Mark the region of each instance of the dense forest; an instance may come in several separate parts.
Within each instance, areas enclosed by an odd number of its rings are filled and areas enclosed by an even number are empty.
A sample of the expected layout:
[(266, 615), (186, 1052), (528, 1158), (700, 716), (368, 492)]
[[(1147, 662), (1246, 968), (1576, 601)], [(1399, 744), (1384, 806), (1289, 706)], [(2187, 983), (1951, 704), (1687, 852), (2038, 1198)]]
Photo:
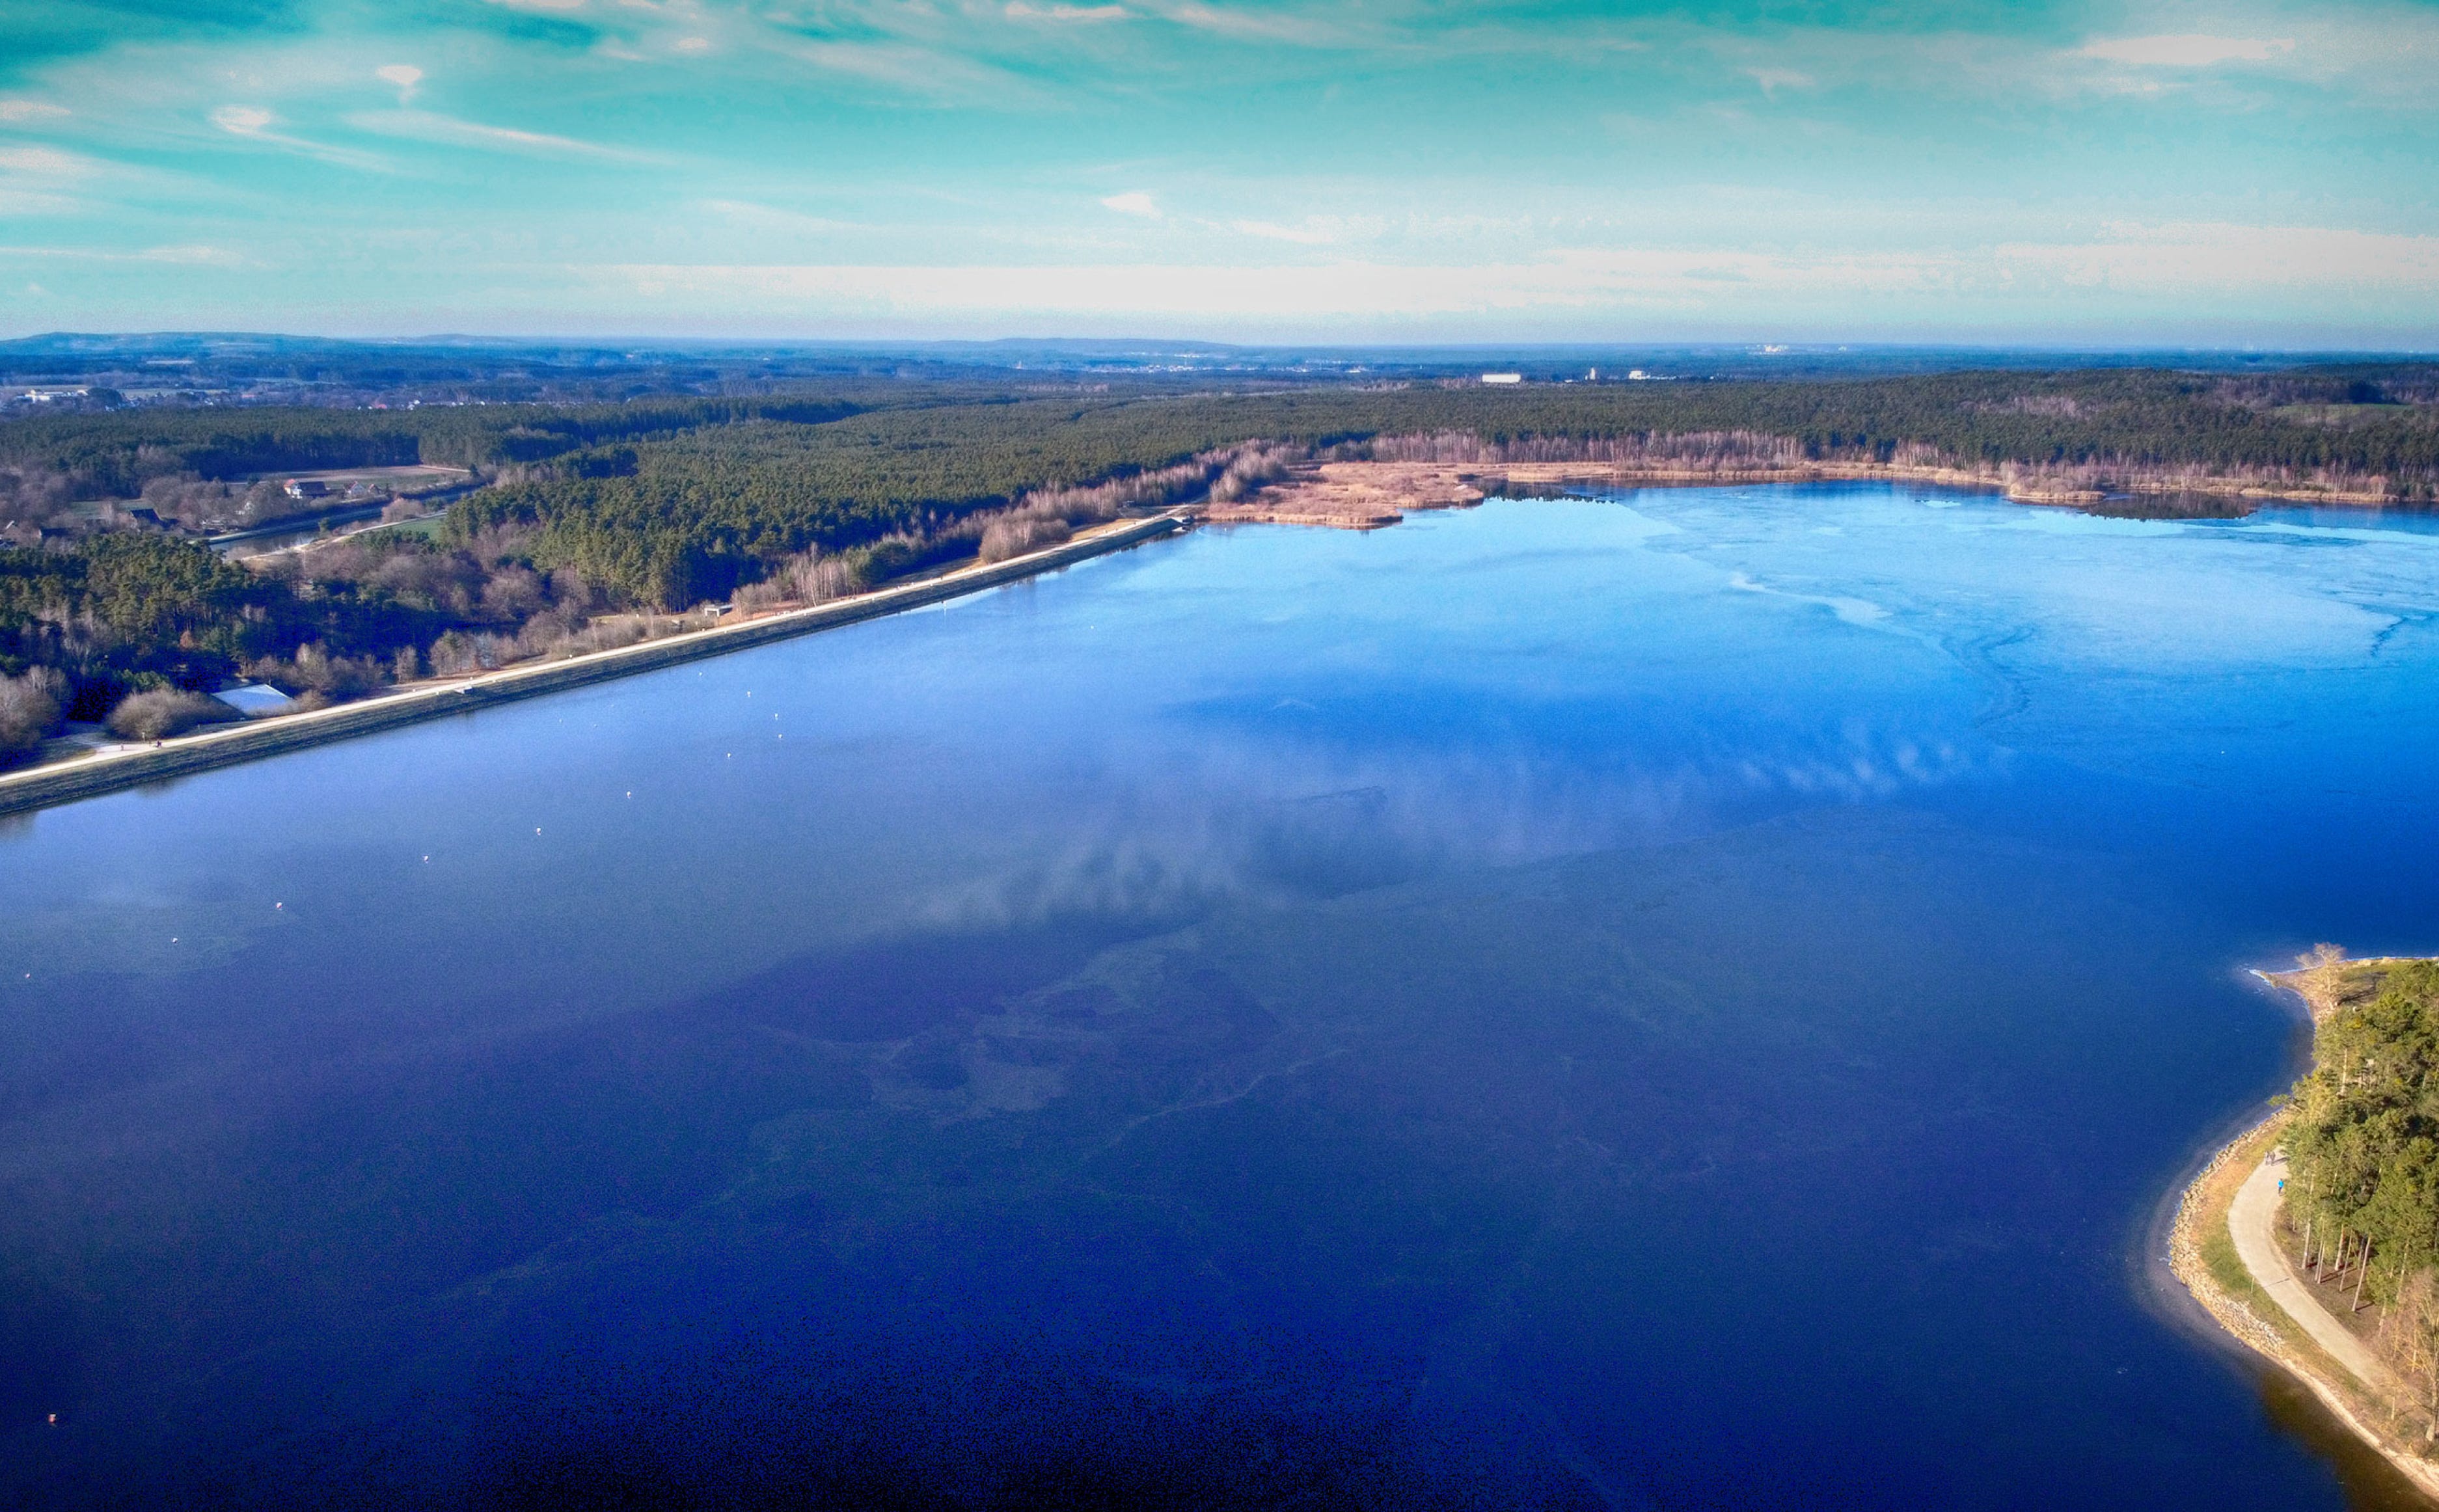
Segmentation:
[(2287, 1186), (2288, 1219), (2302, 1236), (2316, 1272), (2352, 1280), (2362, 1300), (2386, 1307), (2379, 1342), (2392, 1361), (2429, 1393), (2429, 1404), (2439, 1412), (2439, 962), (2372, 966), (2342, 964), (2324, 949), (2314, 997), (2329, 1010), (2315, 1032), (2315, 1068), (2295, 1088), (2293, 1115), (2285, 1139), (2290, 1162)]
[[(390, 410), (255, 407), (38, 416), (0, 424), (0, 524), (24, 524), (82, 499), (140, 497), (147, 483), (169, 476), (223, 482), (287, 470), (424, 463), (506, 471), (563, 459), (570, 476), (631, 471), (616, 447), (679, 441), (648, 482), (612, 494), (650, 497), (691, 475), (732, 469), (723, 448), (736, 441), (735, 467), (813, 466), (822, 497), (856, 496), (872, 482), (936, 503), (1001, 498), (1045, 482), (1078, 483), (1120, 469), (1166, 466), (1194, 453), (1255, 438), (1311, 443), (1384, 435), (1463, 431), (1501, 444), (1738, 430), (1791, 439), (1811, 455), (1887, 459), (1913, 446), (1967, 463), (2249, 469), (2381, 479), (2400, 497), (2429, 499), (2439, 483), (2439, 368), (2405, 365), (2235, 376), (2123, 369), (1963, 373), (1863, 381), (1522, 385), (1518, 388), (1321, 386), (1235, 395), (1143, 389), (1049, 400), (1004, 386), (843, 381), (785, 395), (574, 405), (474, 405)], [(725, 436), (741, 422), (818, 429), (876, 413), (888, 418), (837, 435)], [(922, 453), (973, 448), (982, 459), (952, 463)], [(930, 468), (880, 459), (892, 451)]]
[(353, 410), (271, 406), (39, 415), (0, 424), (1, 515), (17, 495), (57, 497), (62, 504), (96, 498), (135, 498), (155, 478), (177, 476), (219, 483), (281, 471), (422, 463), (488, 469), (549, 458), (598, 443), (672, 434), (752, 418), (812, 425), (852, 415), (885, 396), (902, 402), (918, 396), (882, 389), (861, 395), (842, 390), (762, 399), (659, 399), (619, 404), (440, 406), (409, 410)]
[[(2392, 365), (2236, 373), (2114, 368), (1987, 371), (1794, 382), (1310, 384), (1182, 391), (1172, 382), (899, 380), (859, 373), (757, 395), (650, 397), (621, 403), (454, 405), (388, 410), (260, 406), (61, 413), (0, 421), (0, 667), (19, 706), (89, 719), (137, 692), (209, 688), (241, 674), (329, 698), (420, 670), (454, 670), (592, 644), (625, 631), (604, 623), (736, 597), (804, 600), (965, 556), (1039, 543), (1124, 507), (1253, 487), (1298, 457), (1433, 454), (1498, 461), (1665, 454), (1677, 444), (1736, 445), (1771, 458), (2030, 467), (2099, 488), (2163, 471), (2232, 486), (2318, 485), (2414, 504), (2439, 498), (2439, 367)], [(437, 536), (395, 531), (231, 566), (200, 543), (194, 523), (286, 471), (420, 464), (473, 469), (476, 489), (452, 504)], [(97, 503), (150, 504), (166, 527), (113, 528), (145, 517)]]

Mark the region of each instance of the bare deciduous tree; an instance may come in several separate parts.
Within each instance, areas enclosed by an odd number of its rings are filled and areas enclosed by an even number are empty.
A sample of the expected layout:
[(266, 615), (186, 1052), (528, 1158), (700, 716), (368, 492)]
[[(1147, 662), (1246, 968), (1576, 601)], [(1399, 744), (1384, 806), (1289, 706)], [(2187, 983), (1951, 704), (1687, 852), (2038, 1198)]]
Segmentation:
[(132, 693), (113, 709), (106, 723), (112, 733), (129, 740), (153, 740), (180, 734), (204, 723), (238, 719), (236, 711), (214, 698), (183, 689), (162, 688)]
[(43, 740), (58, 729), (68, 690), (66, 678), (55, 668), (37, 666), (15, 677), (0, 674), (0, 764), (10, 762), (39, 748)]

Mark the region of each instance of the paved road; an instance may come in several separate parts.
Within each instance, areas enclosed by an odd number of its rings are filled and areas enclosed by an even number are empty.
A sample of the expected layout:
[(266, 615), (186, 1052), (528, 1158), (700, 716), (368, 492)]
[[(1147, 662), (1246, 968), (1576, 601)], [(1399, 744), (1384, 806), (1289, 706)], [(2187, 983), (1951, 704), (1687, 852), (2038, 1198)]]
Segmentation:
[(2230, 1229), (2239, 1258), (2254, 1279), (2318, 1344), (2365, 1384), (2392, 1391), (2403, 1390), (2392, 1372), (2323, 1306), (2311, 1284), (2298, 1277), (2272, 1237), (2272, 1224), (2280, 1201), (2278, 1183), (2288, 1170), (2285, 1160), (2273, 1157), (2256, 1169), (2240, 1187), (2229, 1211)]

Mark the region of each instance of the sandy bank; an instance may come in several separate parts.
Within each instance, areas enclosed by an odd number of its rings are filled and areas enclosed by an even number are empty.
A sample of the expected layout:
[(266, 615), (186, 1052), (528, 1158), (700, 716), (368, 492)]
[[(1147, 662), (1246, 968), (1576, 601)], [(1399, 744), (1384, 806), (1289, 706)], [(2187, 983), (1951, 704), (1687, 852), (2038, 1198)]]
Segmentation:
[(0, 815), (27, 811), (489, 706), (726, 653), (962, 596), (1173, 533), (1186, 525), (1187, 515), (1175, 510), (1153, 518), (1105, 525), (1053, 548), (862, 596), (562, 660), (513, 667), (470, 679), (415, 685), (383, 696), (306, 713), (207, 730), (153, 745), (72, 758), (0, 775)]

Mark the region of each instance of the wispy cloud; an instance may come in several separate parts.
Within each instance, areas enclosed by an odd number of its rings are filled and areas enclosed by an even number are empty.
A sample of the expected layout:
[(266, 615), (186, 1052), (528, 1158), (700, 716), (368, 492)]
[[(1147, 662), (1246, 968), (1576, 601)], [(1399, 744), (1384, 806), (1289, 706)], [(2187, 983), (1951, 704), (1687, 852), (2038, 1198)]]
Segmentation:
[(152, 247), (134, 255), (137, 260), (198, 266), (237, 267), (244, 265), (247, 259), (240, 254), (223, 248), (198, 244)]
[(348, 125), (374, 133), (449, 145), (535, 155), (580, 157), (632, 164), (668, 163), (667, 156), (552, 134), (477, 123), (426, 111), (403, 110), (358, 113), (347, 116)]
[(1263, 221), (1240, 220), (1229, 222), (1229, 228), (1242, 235), (1267, 240), (1311, 245), (1328, 244), (1337, 240), (1339, 237), (1331, 230), (1315, 226), (1295, 227)]
[(915, 40), (878, 41), (826, 39), (797, 43), (783, 50), (821, 68), (899, 89), (936, 103), (971, 106), (982, 100), (999, 106), (1032, 102), (1043, 98), (1041, 89), (1005, 69), (963, 56), (952, 50)]
[[(1425, 339), (1560, 311), (1816, 312), (1816, 331), (1896, 310), (1932, 329), (1942, 310), (2019, 311), (2023, 326), (2250, 309), (2270, 319), (2355, 300), (2362, 330), (2437, 331), (2421, 236), (2439, 227), (2439, 12), (2426, 0), (2140, 7), (2098, 27), (2081, 10), (1800, 8), (1802, 24), (1706, 8), (1323, 0), (505, 0), (446, 9), (281, 0), (297, 23), (187, 28), (133, 19), (74, 55), (10, 62), (0, 123), (9, 158), (0, 159), (0, 218), (56, 227), (19, 240), (133, 248), (241, 247), (258, 225), (286, 223), (330, 254), (247, 297), (273, 323), (311, 308), (436, 321), (558, 309), (627, 327), (614, 278), (577, 284), (532, 250), (546, 236), (589, 247), (588, 263), (670, 269), (634, 320), (723, 317), (743, 331), (761, 312), (855, 310), (956, 311), (968, 329), (1029, 311), (1032, 329), (1085, 326), (1121, 310), (1135, 329), (1250, 329), (1270, 317), (1319, 329), (1357, 317)], [(80, 285), (93, 319), (124, 319), (159, 283), (162, 322), (179, 320), (180, 279), (216, 276), (131, 251)], [(283, 155), (448, 182), (412, 218), (430, 242), (404, 242), (395, 193)], [(2264, 204), (2327, 224), (2310, 233), (2220, 224)], [(687, 274), (694, 264), (818, 264), (815, 273)]]
[(0, 147), (0, 171), (60, 180), (80, 179), (89, 175), (97, 168), (90, 160), (72, 153), (46, 147)]
[(2374, 233), (2345, 228), (2237, 224), (2222, 222), (2118, 222), (2104, 225), (2086, 242), (2006, 243), (1994, 249), (1994, 261), (2020, 276), (2037, 273), (2074, 288), (2107, 288), (2125, 293), (2172, 294), (2200, 289), (2261, 292), (2323, 286), (2429, 298), (2439, 294), (2439, 236)]
[(214, 124), (235, 134), (257, 137), (266, 136), (268, 127), (276, 119), (274, 113), (263, 107), (243, 105), (226, 105), (213, 110), (210, 117)]
[(2092, 42), (2078, 50), (2083, 57), (2129, 65), (2188, 69), (2204, 68), (2231, 62), (2265, 62), (2292, 52), (2296, 45), (2293, 38), (2258, 39), (2199, 34), (2170, 34), (2110, 39)]
[(1015, 20), (1077, 24), (1108, 23), (1131, 19), (1131, 13), (1124, 6), (1116, 4), (1083, 6), (1070, 4), (1034, 5), (1024, 0), (1008, 0), (1003, 13)]
[(872, 227), (862, 223), (819, 217), (755, 203), (722, 199), (703, 201), (703, 209), (736, 224), (750, 228), (806, 234), (820, 234), (866, 231)]
[(338, 166), (371, 171), (387, 171), (392, 166), (376, 154), (313, 141), (271, 129), (279, 118), (266, 107), (250, 104), (228, 104), (210, 111), (209, 120), (223, 132), (246, 140), (275, 146)]
[(1348, 40), (1343, 28), (1307, 16), (1224, 9), (1190, 0), (1158, 7), (1158, 13), (1176, 24), (1210, 33), (1248, 41), (1316, 45), (1337, 45)]
[(110, 172), (109, 166), (80, 154), (44, 146), (0, 147), (0, 210), (19, 216), (51, 216), (75, 214), (88, 207), (75, 192), (86, 184)]
[(78, 246), (0, 245), (0, 258), (54, 259), (111, 263), (153, 263), (234, 268), (247, 265), (248, 259), (236, 252), (206, 245), (176, 245), (152, 247), (131, 253)]
[(2097, 289), (2135, 301), (2199, 292), (2239, 299), (2337, 282), (2366, 302), (2411, 300), (2425, 319), (2439, 315), (2439, 237), (2379, 236), (2323, 228), (2170, 224), (2109, 226), (2092, 240), (2012, 243), (1975, 253), (1757, 252), (1737, 249), (1567, 248), (1535, 259), (1478, 265), (1400, 264), (1367, 259), (1259, 267), (1124, 263), (1083, 266), (604, 265), (575, 270), (598, 285), (631, 290), (651, 299), (760, 300), (773, 311), (885, 312), (936, 317), (1133, 315), (1179, 321), (1273, 322), (1319, 328), (1353, 320), (1613, 312), (1744, 318), (1834, 301), (1899, 301), (1930, 294), (1967, 296), (2003, 309), (2053, 286)]

